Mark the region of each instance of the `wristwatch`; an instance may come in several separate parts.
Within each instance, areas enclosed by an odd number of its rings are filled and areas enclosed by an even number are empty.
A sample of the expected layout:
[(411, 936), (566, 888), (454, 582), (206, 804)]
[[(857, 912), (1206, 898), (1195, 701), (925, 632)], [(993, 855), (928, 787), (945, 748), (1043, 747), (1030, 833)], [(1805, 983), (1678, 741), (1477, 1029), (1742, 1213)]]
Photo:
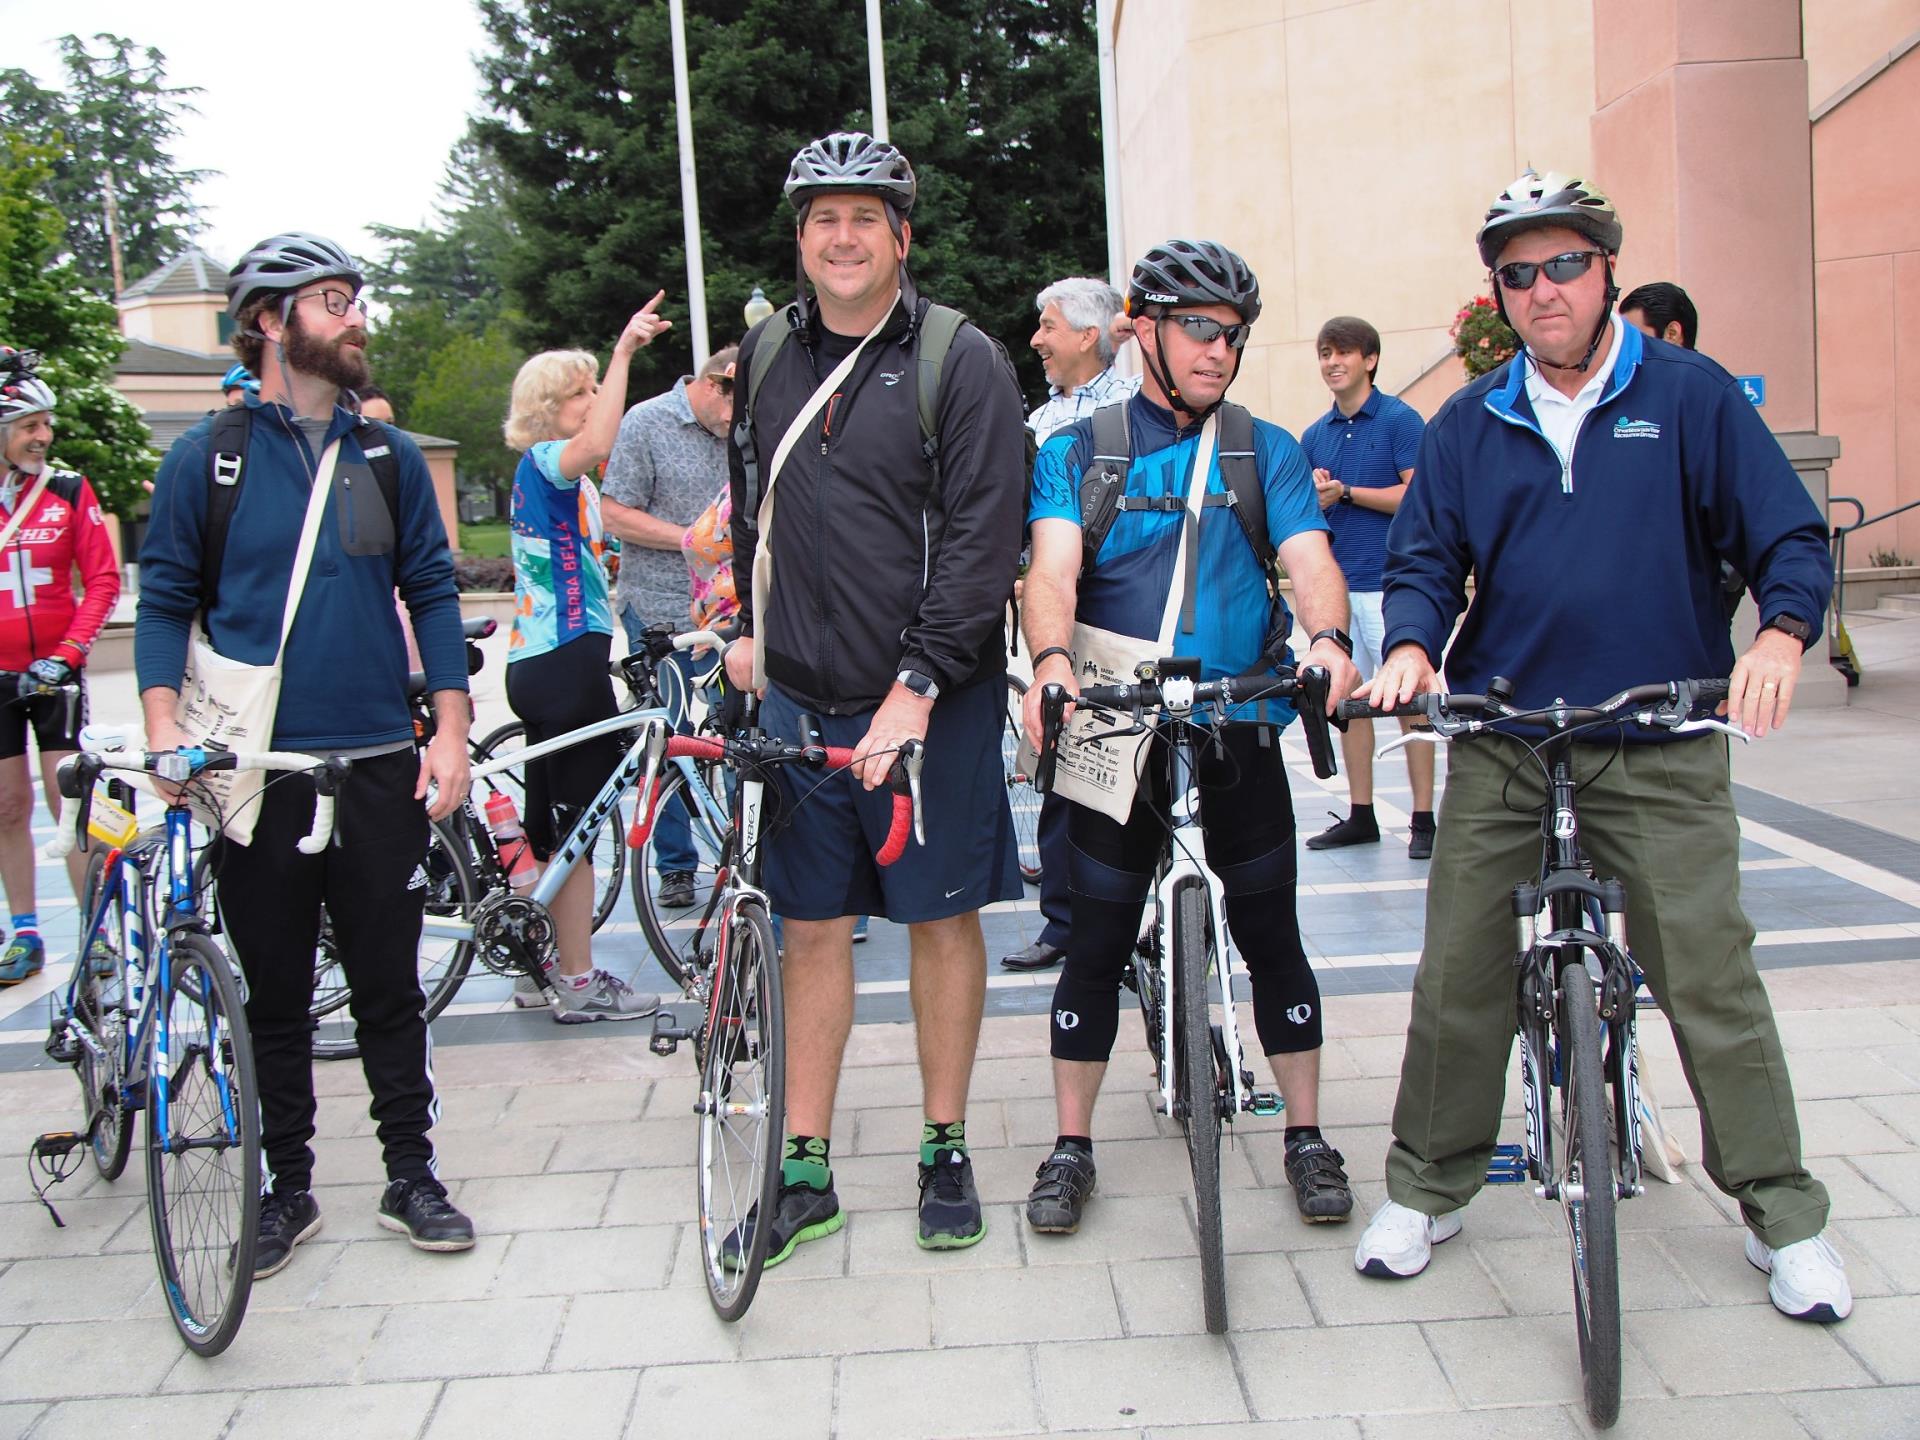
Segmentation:
[(1323, 639), (1330, 639), (1351, 658), (1354, 652), (1354, 644), (1350, 636), (1336, 627), (1329, 627), (1311, 635), (1310, 643), (1316, 643)]
[(1812, 627), (1806, 622), (1790, 614), (1783, 613), (1774, 616), (1766, 621), (1761, 627), (1763, 631), (1768, 629), (1777, 630), (1799, 642), (1804, 649), (1812, 639)]
[(1350, 484), (1343, 483), (1339, 504), (1352, 504), (1352, 489)]
[(896, 676), (896, 682), (918, 697), (929, 700), (936, 700), (939, 695), (939, 687), (931, 677), (910, 668), (899, 670)]

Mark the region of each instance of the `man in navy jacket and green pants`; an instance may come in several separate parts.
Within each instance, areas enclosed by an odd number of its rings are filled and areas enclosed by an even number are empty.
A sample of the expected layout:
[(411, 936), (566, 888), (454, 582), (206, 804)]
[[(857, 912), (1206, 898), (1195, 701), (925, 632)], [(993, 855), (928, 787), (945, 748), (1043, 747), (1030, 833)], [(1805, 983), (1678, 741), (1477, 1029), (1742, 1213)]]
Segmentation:
[[(1785, 722), (1803, 650), (1819, 636), (1832, 581), (1823, 520), (1780, 448), (1726, 371), (1701, 355), (1646, 338), (1612, 314), (1621, 226), (1605, 196), (1577, 178), (1527, 173), (1492, 205), (1478, 244), (1523, 349), (1511, 362), (1456, 393), (1425, 431), (1412, 490), (1391, 527), (1385, 579), (1385, 662), (1367, 694), (1383, 709), (1433, 689), (1444, 650), (1448, 690), (1482, 694), (1495, 674), (1512, 679), (1515, 705), (1595, 704), (1634, 684), (1729, 676), (1728, 716), (1756, 738)], [(1754, 929), (1739, 906), (1738, 837), (1724, 737), (1653, 739), (1629, 726), (1617, 755), (1612, 732), (1574, 746), (1584, 844), (1599, 873), (1625, 882), (1632, 950), (1668, 1019), (1702, 1120), (1705, 1170), (1743, 1211), (1748, 1262), (1769, 1275), (1774, 1306), (1799, 1319), (1834, 1322), (1852, 1308), (1844, 1266), (1824, 1236), (1829, 1196), (1804, 1167), (1789, 1074), (1752, 952)], [(1389, 1196), (1357, 1247), (1356, 1268), (1384, 1278), (1418, 1275), (1436, 1244), (1456, 1234), (1496, 1143), (1515, 1014), (1509, 889), (1538, 863), (1539, 815), (1506, 809), (1502, 786), (1526, 750), (1513, 737), (1484, 736), (1451, 752), (1386, 1175)], [(1719, 579), (1723, 557), (1752, 580), (1761, 631), (1736, 660)], [(1476, 593), (1457, 638), (1447, 644), (1471, 572)]]

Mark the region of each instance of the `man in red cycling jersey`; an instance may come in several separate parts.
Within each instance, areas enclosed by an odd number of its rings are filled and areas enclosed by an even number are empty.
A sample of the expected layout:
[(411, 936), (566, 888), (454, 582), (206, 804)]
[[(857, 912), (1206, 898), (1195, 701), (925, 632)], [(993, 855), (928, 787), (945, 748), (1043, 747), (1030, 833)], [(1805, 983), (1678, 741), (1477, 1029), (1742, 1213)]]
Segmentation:
[[(78, 749), (78, 733), (86, 718), (86, 694), (80, 670), (120, 591), (119, 573), (98, 501), (85, 477), (48, 466), (56, 399), (50, 388), (33, 374), (32, 355), (0, 348), (0, 448), (4, 448), (4, 473), (0, 480), (0, 672), (6, 672), (0, 691), (0, 873), (12, 916), (12, 939), (0, 957), (0, 986), (20, 983), (43, 969), (45, 953), (38, 926), (31, 816), (33, 795), (26, 755), (28, 721), (34, 730), (47, 805), (57, 818), (61, 807), (54, 773), (58, 762)], [(82, 891), (85, 857), (76, 851), (66, 858), (75, 897)], [(79, 684), (78, 704), (42, 691), (71, 682)], [(77, 567), (84, 592), (76, 603), (71, 575)]]

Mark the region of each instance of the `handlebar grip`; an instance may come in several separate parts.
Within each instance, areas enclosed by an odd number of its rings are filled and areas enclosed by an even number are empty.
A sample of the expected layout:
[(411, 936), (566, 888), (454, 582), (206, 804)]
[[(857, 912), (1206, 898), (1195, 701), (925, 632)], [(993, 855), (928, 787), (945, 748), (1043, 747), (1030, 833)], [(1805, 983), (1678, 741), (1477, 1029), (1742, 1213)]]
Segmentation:
[(1031, 781), (1034, 791), (1043, 794), (1051, 793), (1056, 777), (1059, 744), (1067, 699), (1064, 687), (1056, 683), (1049, 683), (1043, 687), (1041, 694), (1041, 724), (1042, 742), (1036, 758), (1035, 773)]
[(883, 867), (890, 866), (902, 857), (913, 828), (913, 800), (910, 794), (894, 793), (892, 797), (892, 813), (888, 835), (876, 857), (877, 864)]
[(643, 848), (652, 829), (664, 781), (662, 776), (656, 775), (651, 785), (641, 797), (628, 832), (627, 841), (629, 848), (637, 851)]
[(323, 852), (331, 840), (334, 822), (335, 797), (329, 793), (321, 792), (316, 795), (315, 811), (312, 825), (308, 834), (296, 842), (297, 850), (304, 855), (317, 855)]
[(1422, 697), (1417, 696), (1408, 702), (1383, 709), (1376, 709), (1369, 701), (1350, 698), (1342, 701), (1337, 709), (1342, 720), (1402, 717), (1424, 717), (1429, 713)]
[(1711, 679), (1698, 679), (1688, 682), (1693, 691), (1695, 704), (1709, 708), (1716, 707), (1727, 698), (1730, 683), (1724, 677)]
[(675, 736), (669, 737), (666, 752), (668, 757), (683, 757), (706, 760), (720, 760), (725, 758), (725, 749), (721, 742), (700, 736)]
[(852, 767), (854, 751), (847, 747), (825, 746), (825, 765), (830, 769), (842, 769)]
[(1314, 773), (1318, 778), (1329, 779), (1337, 774), (1337, 764), (1326, 711), (1330, 688), (1330, 674), (1324, 666), (1304, 666), (1296, 672), (1295, 707), (1301, 719)]

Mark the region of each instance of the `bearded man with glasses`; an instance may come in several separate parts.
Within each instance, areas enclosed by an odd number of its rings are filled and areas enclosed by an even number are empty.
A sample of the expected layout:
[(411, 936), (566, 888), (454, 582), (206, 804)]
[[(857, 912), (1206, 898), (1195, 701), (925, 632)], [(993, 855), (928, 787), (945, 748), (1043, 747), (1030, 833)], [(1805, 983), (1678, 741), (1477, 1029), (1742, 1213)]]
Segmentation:
[[(1483, 694), (1496, 675), (1510, 678), (1516, 707), (1595, 703), (1634, 685), (1670, 679), (1729, 676), (1726, 713), (1756, 738), (1785, 723), (1805, 648), (1818, 636), (1832, 581), (1823, 519), (1773, 437), (1726, 370), (1693, 351), (1651, 342), (1613, 313), (1622, 226), (1606, 196), (1582, 179), (1527, 172), (1493, 202), (1477, 240), (1522, 351), (1451, 398), (1424, 432), (1413, 485), (1389, 532), (1384, 605), (1386, 660), (1364, 693), (1383, 709), (1433, 689), (1444, 652), (1449, 690)], [(1853, 1303), (1843, 1264), (1825, 1237), (1829, 1195), (1804, 1166), (1791, 1085), (1766, 992), (1752, 960), (1753, 927), (1739, 905), (1739, 840), (1724, 737), (1655, 738), (1632, 728), (1575, 745), (1583, 840), (1600, 874), (1624, 881), (1634, 954), (1669, 1021), (1702, 1122), (1706, 1172), (1742, 1208), (1748, 1263), (1769, 1275), (1773, 1305), (1794, 1319), (1842, 1320)], [(1522, 740), (1495, 736), (1452, 751), (1428, 891), (1426, 929), (1386, 1167), (1388, 1197), (1360, 1240), (1354, 1263), (1364, 1274), (1405, 1279), (1426, 1268), (1433, 1245), (1456, 1235), (1497, 1141), (1514, 1018), (1512, 886), (1538, 858), (1538, 812), (1508, 809), (1502, 791), (1527, 752)], [(1762, 625), (1751, 647), (1736, 660), (1719, 578), (1723, 558), (1751, 578)], [(1475, 599), (1449, 645), (1471, 572)]]

